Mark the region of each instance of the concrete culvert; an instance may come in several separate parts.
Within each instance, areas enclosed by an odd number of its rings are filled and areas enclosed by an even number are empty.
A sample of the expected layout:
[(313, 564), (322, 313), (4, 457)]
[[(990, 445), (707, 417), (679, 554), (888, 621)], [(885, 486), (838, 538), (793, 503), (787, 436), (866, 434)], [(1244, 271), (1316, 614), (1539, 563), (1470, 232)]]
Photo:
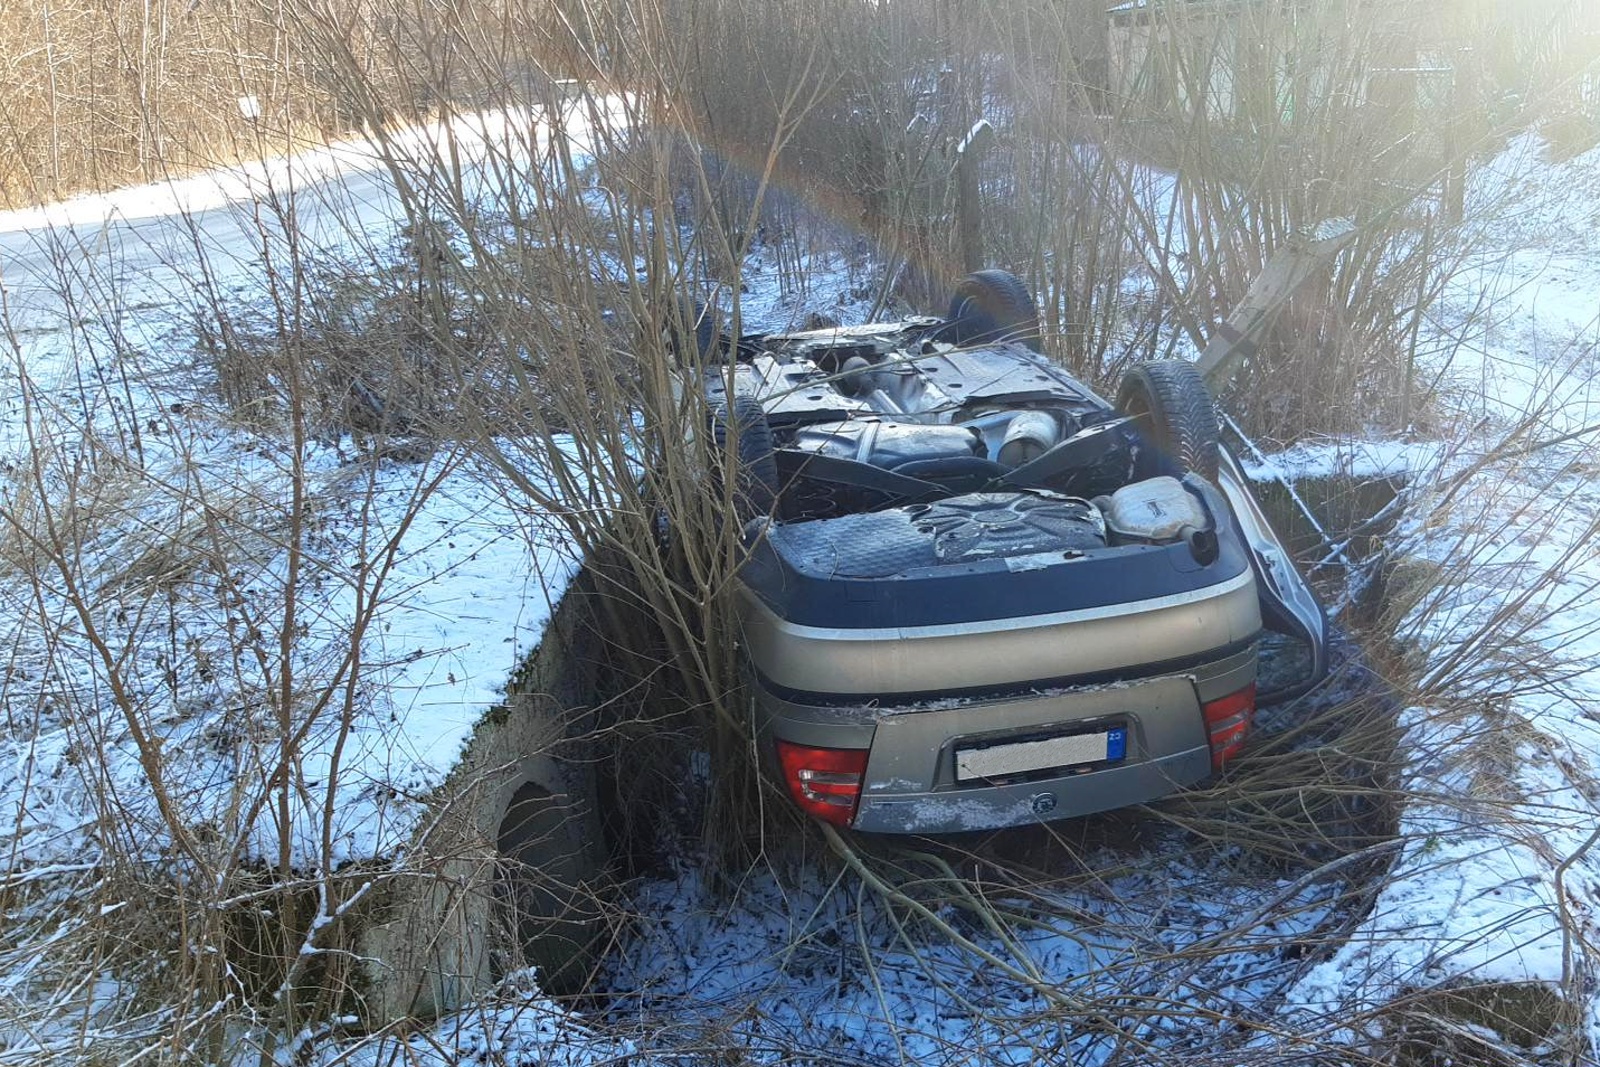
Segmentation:
[(536, 967), (540, 988), (549, 993), (570, 993), (580, 990), (588, 977), (603, 928), (602, 915), (595, 887), (602, 874), (585, 839), (585, 821), (572, 805), (531, 780), (512, 791), (495, 837), (499, 859), (495, 891), (503, 915), (510, 955), (506, 962)]
[(582, 579), (556, 609), (539, 646), (510, 682), (505, 703), (484, 713), (444, 784), (429, 798), (435, 813), (400, 865), (383, 878), (383, 905), (356, 934), (356, 951), (362, 962), (362, 1015), (368, 1026), (439, 1015), (465, 1006), (515, 969), (534, 966), (540, 989), (553, 993), (575, 992), (586, 981), (605, 930), (603, 899), (608, 861), (596, 792), (593, 708), (600, 704), (595, 602)]

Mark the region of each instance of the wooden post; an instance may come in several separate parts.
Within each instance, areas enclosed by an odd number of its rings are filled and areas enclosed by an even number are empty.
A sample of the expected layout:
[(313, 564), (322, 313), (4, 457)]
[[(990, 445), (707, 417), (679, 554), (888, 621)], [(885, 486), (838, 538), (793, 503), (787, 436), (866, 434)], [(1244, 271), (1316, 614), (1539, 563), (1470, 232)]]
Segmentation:
[(1277, 315), (1301, 286), (1332, 262), (1336, 255), (1355, 238), (1357, 231), (1352, 222), (1341, 220), (1322, 224), (1313, 235), (1292, 237), (1273, 253), (1239, 304), (1213, 334), (1197, 361), (1197, 366), (1214, 393), (1221, 393), (1241, 362), (1256, 351)]
[(1445, 168), (1443, 205), (1446, 222), (1458, 224), (1464, 219), (1467, 176), (1467, 143), (1469, 139), (1465, 131), (1468, 113), (1474, 94), (1468, 80), (1470, 66), (1476, 59), (1469, 48), (1457, 49), (1451, 76), (1452, 80), (1448, 106), (1450, 111), (1445, 124), (1444, 140)]
[(994, 129), (987, 120), (979, 119), (956, 148), (957, 220), (963, 269), (969, 273), (984, 268), (981, 218), (981, 193), (978, 177), (978, 169), (981, 158), (994, 141)]

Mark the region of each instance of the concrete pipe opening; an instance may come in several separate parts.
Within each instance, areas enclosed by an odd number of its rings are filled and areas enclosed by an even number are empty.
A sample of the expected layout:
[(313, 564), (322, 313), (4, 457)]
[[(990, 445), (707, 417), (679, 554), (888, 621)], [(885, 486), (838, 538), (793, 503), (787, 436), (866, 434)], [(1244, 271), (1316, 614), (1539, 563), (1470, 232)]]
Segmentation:
[(604, 928), (599, 886), (601, 871), (594, 844), (584, 829), (589, 824), (575, 805), (530, 780), (513, 791), (496, 835), (498, 858), (496, 896), (503, 919), (502, 973), (524, 966), (536, 967), (538, 984), (545, 993), (560, 995), (581, 992), (590, 976)]

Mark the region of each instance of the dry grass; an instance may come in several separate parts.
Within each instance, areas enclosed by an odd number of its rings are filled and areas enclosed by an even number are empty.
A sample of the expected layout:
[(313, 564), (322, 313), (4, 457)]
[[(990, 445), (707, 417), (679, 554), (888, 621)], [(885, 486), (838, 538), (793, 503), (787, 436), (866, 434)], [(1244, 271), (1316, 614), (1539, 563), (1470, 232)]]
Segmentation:
[[(1234, 399), (1255, 428), (1282, 439), (1317, 428), (1417, 424), (1427, 400), (1410, 379), (1418, 320), (1457, 264), (1444, 179), (1491, 131), (1441, 146), (1361, 107), (1365, 69), (1406, 27), (1377, 20), (1359, 35), (1301, 25), (1293, 57), (1345, 78), (1288, 120), (1273, 83), (1240, 83), (1235, 115), (1190, 104), (1219, 45), (1172, 57), (1178, 75), (1138, 100), (1103, 91), (1110, 57), (1078, 42), (1070, 20), (1099, 5), (994, 4), (959, 25), (943, 4), (704, 0), (676, 5), (509, 5), (394, 11), (292, 3), (278, 21), (246, 4), (218, 22), (209, 8), (4, 9), (0, 132), (11, 144), (0, 185), (19, 202), (278, 149), (307, 127), (371, 130), (406, 217), (405, 248), (385, 275), (294, 247), (275, 263), (257, 318), (208, 285), (193, 310), (221, 433), (254, 434), (278, 451), (266, 486), (203, 477), (198, 433), (187, 466), (143, 464), (132, 409), (85, 426), (46, 406), (30, 409), (31, 466), (8, 472), (0, 557), (42, 623), (42, 651), (12, 649), (6, 671), (49, 674), (40, 707), (5, 707), (12, 735), (43, 746), (38, 722), (58, 722), (91, 791), (93, 863), (36, 867), (24, 853), (27, 811), (19, 809), (1, 893), (13, 946), (0, 962), (31, 977), (0, 1018), (8, 1036), (48, 1029), (35, 1060), (215, 1061), (245, 1031), (264, 1062), (310, 1049), (360, 992), (349, 970), (347, 925), (396, 878), (438, 875), (447, 857), (415, 856), (386, 873), (344, 866), (332, 847), (334, 782), (308, 765), (314, 730), (348, 736), (370, 673), (361, 651), (394, 559), (377, 528), (346, 580), (369, 596), (348, 635), (306, 662), (300, 580), (328, 562), (314, 504), (329, 484), (306, 473), (307, 456), (324, 446), (356, 453), (342, 485), (360, 512), (385, 459), (418, 460), (412, 515), (444, 464), (477, 463), (584, 552), (609, 616), (608, 666), (628, 705), (605, 725), (615, 744), (661, 739), (662, 772), (621, 788), (664, 798), (685, 749), (710, 753), (713, 791), (699, 815), (710, 855), (731, 884), (797, 834), (793, 815), (756, 784), (727, 596), (743, 550), (732, 514), (741, 480), (661, 335), (683, 303), (719, 289), (734, 330), (741, 321), (738, 272), (756, 240), (778, 244), (789, 286), (803, 292), (806, 242), (791, 225), (797, 198), (822, 205), (836, 227), (867, 232), (888, 260), (882, 296), (925, 301), (956, 274), (947, 147), (979, 114), (994, 113), (1005, 133), (985, 175), (1003, 195), (988, 207), (988, 258), (1021, 268), (1041, 296), (1053, 355), (1090, 377), (1208, 332), (1285, 234), (1331, 215), (1355, 215), (1367, 228), (1328, 286), (1294, 308)], [(1285, 729), (1224, 779), (1147, 814), (1201, 850), (1233, 853), (1291, 883), (1354, 885), (1344, 917), (1381, 886), (1396, 844), (1395, 703), (1427, 705), (1458, 689), (1484, 697), (1482, 667), (1528, 629), (1538, 605), (1510, 605), (1423, 677), (1374, 643), (1352, 693)], [(1152, 1028), (1173, 1006), (1065, 993), (1029, 959), (1020, 933), (1042, 923), (1072, 935), (1059, 893), (1080, 884), (1029, 857), (874, 849), (828, 834), (841, 885), (890, 909), (906, 946), (952, 943), (1133, 1063), (1157, 1056)], [(209, 692), (212, 673), (240, 697), (219, 740), (245, 767), (198, 822), (150, 691)], [(395, 134), (397, 120), (429, 110), (450, 118), (484, 106), (545, 118), (469, 167), (454, 143), (425, 148)], [(1450, 1015), (1419, 997), (1378, 1018), (1371, 1061), (1404, 1054)], [(289, 825), (307, 803), (323, 846), (312, 862), (247, 856), (244, 839), (262, 824)], [(1215, 1054), (1237, 1064), (1329, 1055), (1330, 1033), (1318, 1029)], [(1470, 575), (1471, 555), (1393, 600), (1382, 634)], [(1181, 976), (1260, 935), (1266, 910), (1165, 965)], [(227, 608), (213, 643), (186, 644), (179, 618), (204, 594)], [(113, 780), (94, 759), (111, 730), (136, 750), (139, 780)], [(550, 76), (577, 73), (591, 86), (569, 109), (551, 111)], [(141, 634), (172, 630), (166, 661), (138, 663)], [(573, 155), (560, 133), (592, 119), (593, 159)], [(261, 123), (236, 118), (241, 94), (263, 100)], [(1299, 953), (1329, 949), (1347, 929), (1335, 923)], [(1542, 680), (1528, 662), (1495, 698)], [(1152, 160), (1177, 172), (1170, 184), (1144, 185)], [(136, 374), (136, 351), (104, 357)]]

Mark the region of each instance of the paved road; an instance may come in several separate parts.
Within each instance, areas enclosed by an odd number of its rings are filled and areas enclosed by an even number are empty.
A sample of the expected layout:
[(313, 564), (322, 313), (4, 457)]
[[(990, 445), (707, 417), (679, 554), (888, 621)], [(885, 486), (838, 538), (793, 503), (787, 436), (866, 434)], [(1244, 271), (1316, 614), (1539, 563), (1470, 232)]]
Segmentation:
[(320, 151), (292, 160), (78, 200), (47, 209), (0, 214), (0, 282), (15, 329), (49, 328), (48, 317), (60, 314), (68, 294), (105, 290), (113, 282), (137, 291), (183, 293), (206, 269), (219, 278), (260, 271), (266, 254), (282, 255), (292, 238), (316, 246), (338, 245), (352, 236), (392, 229), (400, 213), (392, 187), (380, 162), (349, 149)]
[[(260, 297), (270, 281), (288, 278), (299, 254), (336, 255), (343, 261), (387, 263), (405, 214), (388, 169), (368, 144), (348, 141), (283, 158), (34, 209), (0, 213), (0, 456), (16, 453), (23, 414), (21, 384), (26, 376), (41, 396), (78, 408), (86, 380), (120, 370), (121, 351), (181, 347), (164, 340), (188, 309), (212, 297), (227, 305)], [(548, 148), (550, 127), (528, 114), (494, 113), (395, 134), (390, 146), (410, 160), (416, 173), (445, 173), (444, 159), (459, 167), (457, 180), (470, 185), (481, 178), (488, 197), (506, 191), (496, 176), (541, 157)], [(579, 156), (589, 151), (586, 115), (575, 112), (565, 130)], [(606, 98), (599, 111), (614, 121), (618, 101)]]

